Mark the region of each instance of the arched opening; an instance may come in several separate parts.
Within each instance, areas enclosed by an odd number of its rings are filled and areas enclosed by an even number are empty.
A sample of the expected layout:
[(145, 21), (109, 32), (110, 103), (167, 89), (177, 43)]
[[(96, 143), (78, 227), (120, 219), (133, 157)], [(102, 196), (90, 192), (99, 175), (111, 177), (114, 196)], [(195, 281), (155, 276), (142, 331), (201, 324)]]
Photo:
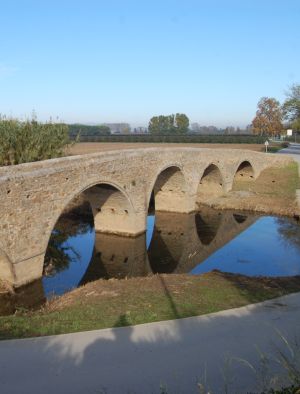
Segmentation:
[(94, 218), (95, 232), (101, 232), (122, 235), (136, 235), (136, 230), (135, 215), (128, 197), (120, 190), (116, 187), (109, 184), (98, 184), (84, 191), (84, 196), (89, 202), (92, 208)]
[(60, 216), (55, 225), (49, 240), (44, 260), (43, 283), (46, 295), (55, 294), (61, 294), (79, 285), (87, 269), (94, 254), (95, 236), (96, 233), (107, 234), (114, 234), (126, 236), (134, 234), (136, 226), (134, 212), (131, 203), (125, 194), (116, 187), (109, 184), (103, 183), (89, 187), (82, 192), (69, 203)]
[(154, 185), (153, 190), (153, 197), (156, 211), (179, 212), (190, 212), (189, 202), (187, 196), (186, 183), (181, 169), (175, 166), (170, 166), (161, 172), (158, 176)]
[(243, 161), (239, 166), (236, 171), (235, 176), (235, 181), (246, 181), (253, 180), (254, 178), (254, 171), (252, 166), (249, 161)]
[(211, 199), (211, 198), (220, 196), (223, 192), (223, 181), (221, 172), (219, 168), (214, 164), (210, 164), (204, 171), (199, 184), (197, 192), (197, 203), (198, 205)]
[(43, 271), (43, 285), (46, 296), (50, 296), (54, 294), (60, 295), (78, 285), (88, 266), (91, 259), (94, 245), (94, 222), (93, 213), (89, 202), (85, 200), (83, 194), (72, 200), (66, 207), (57, 221), (52, 231), (48, 244), (45, 255)]
[(215, 211), (208, 207), (202, 210), (196, 214), (195, 218), (196, 228), (199, 239), (203, 245), (209, 245), (215, 238), (217, 234), (221, 224), (222, 216), (221, 212)]
[[(186, 190), (186, 184), (184, 176), (181, 169), (176, 166), (171, 166), (159, 172), (149, 198), (148, 208), (146, 242), (150, 264), (164, 264), (164, 268), (152, 267), (153, 272), (171, 272), (176, 265), (179, 261), (168, 255), (168, 248), (166, 240), (161, 238), (161, 226), (165, 226), (164, 221), (164, 217), (170, 215), (178, 213), (179, 215), (183, 213), (190, 212), (189, 201)], [(173, 223), (167, 232), (168, 236), (174, 229)], [(162, 258), (158, 256), (166, 256)]]

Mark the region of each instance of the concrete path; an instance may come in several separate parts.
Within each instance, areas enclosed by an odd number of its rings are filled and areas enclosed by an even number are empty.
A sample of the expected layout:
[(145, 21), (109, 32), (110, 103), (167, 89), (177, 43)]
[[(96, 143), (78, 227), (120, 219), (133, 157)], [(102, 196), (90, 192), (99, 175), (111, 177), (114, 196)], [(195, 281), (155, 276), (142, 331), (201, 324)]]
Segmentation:
[[(279, 151), (279, 153), (284, 154), (286, 154), (292, 157), (298, 164), (299, 178), (300, 176), (300, 144), (298, 143), (291, 143), (290, 146)], [(297, 193), (297, 198), (299, 210), (299, 215), (300, 213), (300, 189), (298, 189), (296, 193)]]
[[(229, 385), (229, 393), (260, 392), (255, 375), (252, 370), (240, 361), (231, 361), (232, 356), (242, 358), (259, 367), (259, 355), (256, 346), (269, 354), (276, 354), (276, 346), (283, 345), (276, 328), (290, 340), (300, 333), (300, 292), (263, 303), (199, 317), (121, 328), (108, 329), (49, 337), (0, 342), (0, 394), (30, 394), (123, 393), (199, 393), (198, 382), (204, 382), (205, 373), (212, 393), (224, 393), (226, 380)], [(162, 391), (161, 387), (167, 387), (167, 391)]]

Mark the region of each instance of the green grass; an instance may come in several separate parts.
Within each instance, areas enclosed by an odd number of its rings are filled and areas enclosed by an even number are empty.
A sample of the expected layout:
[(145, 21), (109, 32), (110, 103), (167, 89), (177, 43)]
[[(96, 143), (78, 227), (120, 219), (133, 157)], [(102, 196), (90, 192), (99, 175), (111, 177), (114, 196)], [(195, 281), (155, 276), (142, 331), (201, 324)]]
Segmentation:
[(288, 278), (253, 278), (237, 275), (214, 272), (199, 276), (177, 275), (158, 275), (146, 278), (135, 278), (127, 280), (113, 280), (107, 281), (101, 280), (89, 284), (51, 302), (38, 311), (17, 311), (14, 315), (0, 317), (0, 339), (19, 338), (58, 334), (104, 328), (139, 324), (206, 314), (258, 302), (292, 292), (300, 291), (300, 277)]

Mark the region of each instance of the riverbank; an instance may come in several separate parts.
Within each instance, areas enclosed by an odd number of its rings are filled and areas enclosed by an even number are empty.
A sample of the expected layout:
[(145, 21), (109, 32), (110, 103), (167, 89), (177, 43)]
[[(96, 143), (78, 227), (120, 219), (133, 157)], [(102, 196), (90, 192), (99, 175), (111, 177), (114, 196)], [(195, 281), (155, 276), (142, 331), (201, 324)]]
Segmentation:
[(204, 201), (204, 204), (216, 209), (230, 209), (243, 210), (271, 215), (277, 215), (293, 217), (299, 217), (300, 212), (300, 208), (297, 201), (296, 190), (300, 188), (300, 179), (298, 173), (298, 166), (296, 162), (292, 162), (284, 167), (269, 168), (261, 172), (260, 176), (255, 180), (236, 180), (233, 185), (233, 189), (229, 193)]
[(60, 297), (50, 300), (39, 311), (31, 311), (19, 310), (14, 315), (0, 317), (0, 339), (20, 338), (49, 335), (139, 324), (201, 315), (251, 304), (278, 297), (287, 294), (300, 291), (300, 277), (281, 277), (275, 278), (251, 277), (214, 271), (209, 273), (197, 276), (183, 275), (156, 275), (151, 277), (120, 280), (98, 280), (76, 289)]

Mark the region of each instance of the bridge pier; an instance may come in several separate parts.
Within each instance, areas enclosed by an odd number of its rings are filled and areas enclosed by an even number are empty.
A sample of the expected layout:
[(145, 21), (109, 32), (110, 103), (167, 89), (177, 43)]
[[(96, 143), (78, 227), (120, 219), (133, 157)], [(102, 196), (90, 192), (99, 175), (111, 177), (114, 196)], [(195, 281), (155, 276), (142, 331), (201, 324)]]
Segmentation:
[(19, 261), (11, 264), (12, 274), (9, 278), (6, 279), (8, 283), (9, 283), (15, 288), (17, 288), (32, 282), (36, 280), (41, 278), (43, 274), (43, 267), (45, 255), (44, 253), (37, 256), (31, 257), (25, 260)]

